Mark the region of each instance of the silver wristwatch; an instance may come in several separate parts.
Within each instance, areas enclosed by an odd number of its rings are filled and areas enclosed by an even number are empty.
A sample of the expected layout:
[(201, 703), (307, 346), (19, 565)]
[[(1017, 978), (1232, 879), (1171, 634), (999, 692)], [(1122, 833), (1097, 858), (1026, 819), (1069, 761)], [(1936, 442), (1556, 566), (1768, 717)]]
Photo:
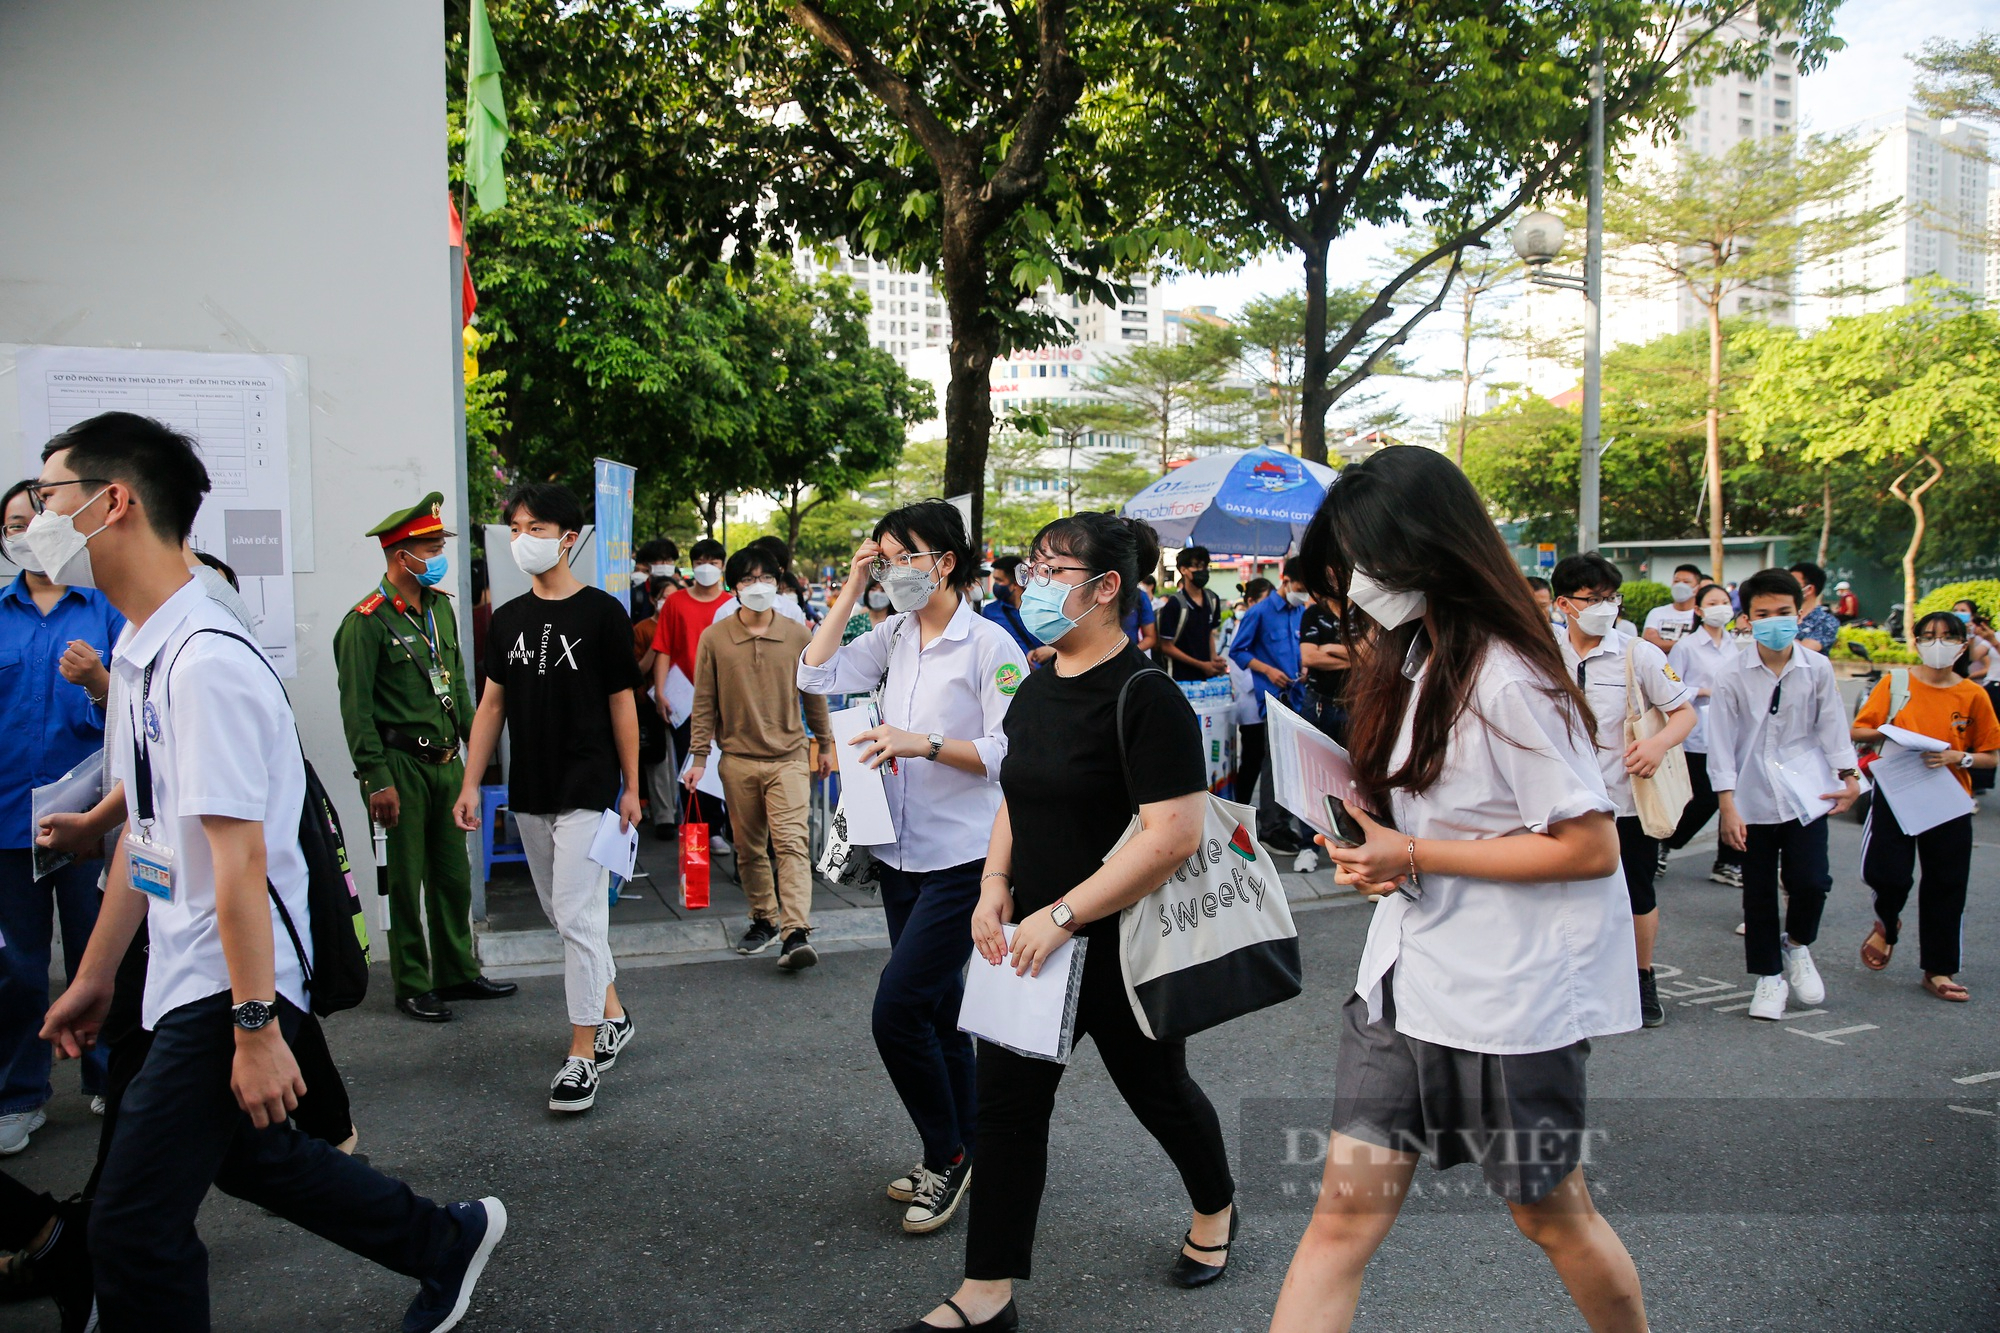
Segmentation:
[(928, 734), (927, 739), (930, 748), (926, 758), (934, 762), (941, 751), (946, 739), (942, 733), (933, 732)]
[(1971, 752), (1962, 752), (1958, 765), (1961, 769), (1970, 770), (1973, 766), (1975, 755)]
[(252, 999), (233, 1006), (232, 1011), (235, 1026), (242, 1030), (251, 1032), (260, 1031), (274, 1020), (274, 1001), (265, 1001)]

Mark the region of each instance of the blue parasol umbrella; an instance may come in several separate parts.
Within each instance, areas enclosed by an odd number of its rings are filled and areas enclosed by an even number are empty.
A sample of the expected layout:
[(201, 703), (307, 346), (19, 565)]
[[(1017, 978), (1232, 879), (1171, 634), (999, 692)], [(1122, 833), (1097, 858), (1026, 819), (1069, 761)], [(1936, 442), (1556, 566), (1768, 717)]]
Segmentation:
[(1273, 449), (1260, 447), (1241, 451), (1225, 451), (1200, 457), (1144, 488), (1121, 508), (1123, 515), (1148, 522), (1159, 533), (1163, 545), (1169, 548), (1200, 544), (1219, 554), (1276, 557), (1293, 549), (1336, 477), (1334, 469)]

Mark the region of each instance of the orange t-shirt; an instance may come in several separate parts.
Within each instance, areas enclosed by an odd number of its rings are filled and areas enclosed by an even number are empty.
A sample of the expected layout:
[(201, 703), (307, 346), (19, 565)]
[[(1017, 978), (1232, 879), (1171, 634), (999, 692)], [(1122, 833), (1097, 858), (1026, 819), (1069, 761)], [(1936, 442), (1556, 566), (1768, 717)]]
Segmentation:
[[(2000, 721), (1985, 690), (1969, 681), (1956, 679), (1950, 687), (1940, 688), (1925, 684), (1911, 675), (1909, 682), (1909, 696), (1900, 714), (1894, 720), (1887, 717), (1892, 679), (1885, 673), (1854, 720), (1858, 726), (1877, 728), (1890, 721), (1910, 731), (1947, 742), (1954, 749), (1971, 754), (2000, 749)], [(1953, 769), (1954, 775), (1970, 792), (1970, 774), (1964, 769)]]

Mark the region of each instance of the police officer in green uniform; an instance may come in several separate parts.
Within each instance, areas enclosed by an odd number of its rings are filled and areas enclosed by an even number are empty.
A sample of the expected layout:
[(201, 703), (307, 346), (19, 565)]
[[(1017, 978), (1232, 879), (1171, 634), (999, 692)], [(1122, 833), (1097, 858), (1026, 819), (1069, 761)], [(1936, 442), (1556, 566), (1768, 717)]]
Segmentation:
[(416, 505), (392, 514), (366, 534), (380, 539), (387, 568), (381, 584), (346, 615), (334, 638), (343, 724), (372, 821), (386, 829), (391, 963), (398, 1010), (420, 1021), (445, 1022), (453, 1016), (445, 1001), (499, 998), (514, 994), (519, 987), (481, 977), (472, 947), (470, 873), (464, 835), (451, 813), (463, 781), (462, 742), (469, 732), (474, 707), (461, 655), (454, 609), (439, 587), (447, 567), (441, 493), (433, 492)]

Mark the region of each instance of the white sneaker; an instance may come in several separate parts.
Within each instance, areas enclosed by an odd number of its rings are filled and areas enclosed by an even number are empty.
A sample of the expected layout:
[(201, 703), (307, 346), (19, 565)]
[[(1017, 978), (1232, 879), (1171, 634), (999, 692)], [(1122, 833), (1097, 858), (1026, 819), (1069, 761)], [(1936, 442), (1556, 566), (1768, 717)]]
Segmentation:
[(29, 1112), (20, 1112), (0, 1115), (0, 1156), (11, 1156), (24, 1150), (29, 1145), (31, 1133), (43, 1127), (46, 1122), (45, 1112), (39, 1108)]
[(1747, 923), (1740, 922), (1733, 932), (1738, 936), (1745, 936), (1747, 932)]
[(733, 855), (733, 846), (725, 839), (719, 835), (712, 835), (710, 842), (711, 856), (728, 856)]
[(1822, 1003), (1826, 994), (1823, 982), (1810, 955), (1808, 946), (1780, 945), (1784, 976), (1791, 990), (1801, 1002), (1810, 1006)]
[(1783, 976), (1759, 976), (1753, 997), (1748, 1007), (1748, 1013), (1751, 1018), (1772, 1021), (1781, 1020), (1785, 1014), (1789, 987)]
[(105, 1115), (107, 1110), (107, 1101), (102, 1095), (93, 1095), (90, 1104), (90, 1111), (92, 1115), (101, 1117)]
[(1310, 848), (1304, 848), (1299, 851), (1294, 859), (1292, 868), (1295, 873), (1309, 873), (1315, 871), (1318, 867), (1318, 858), (1316, 852)]

